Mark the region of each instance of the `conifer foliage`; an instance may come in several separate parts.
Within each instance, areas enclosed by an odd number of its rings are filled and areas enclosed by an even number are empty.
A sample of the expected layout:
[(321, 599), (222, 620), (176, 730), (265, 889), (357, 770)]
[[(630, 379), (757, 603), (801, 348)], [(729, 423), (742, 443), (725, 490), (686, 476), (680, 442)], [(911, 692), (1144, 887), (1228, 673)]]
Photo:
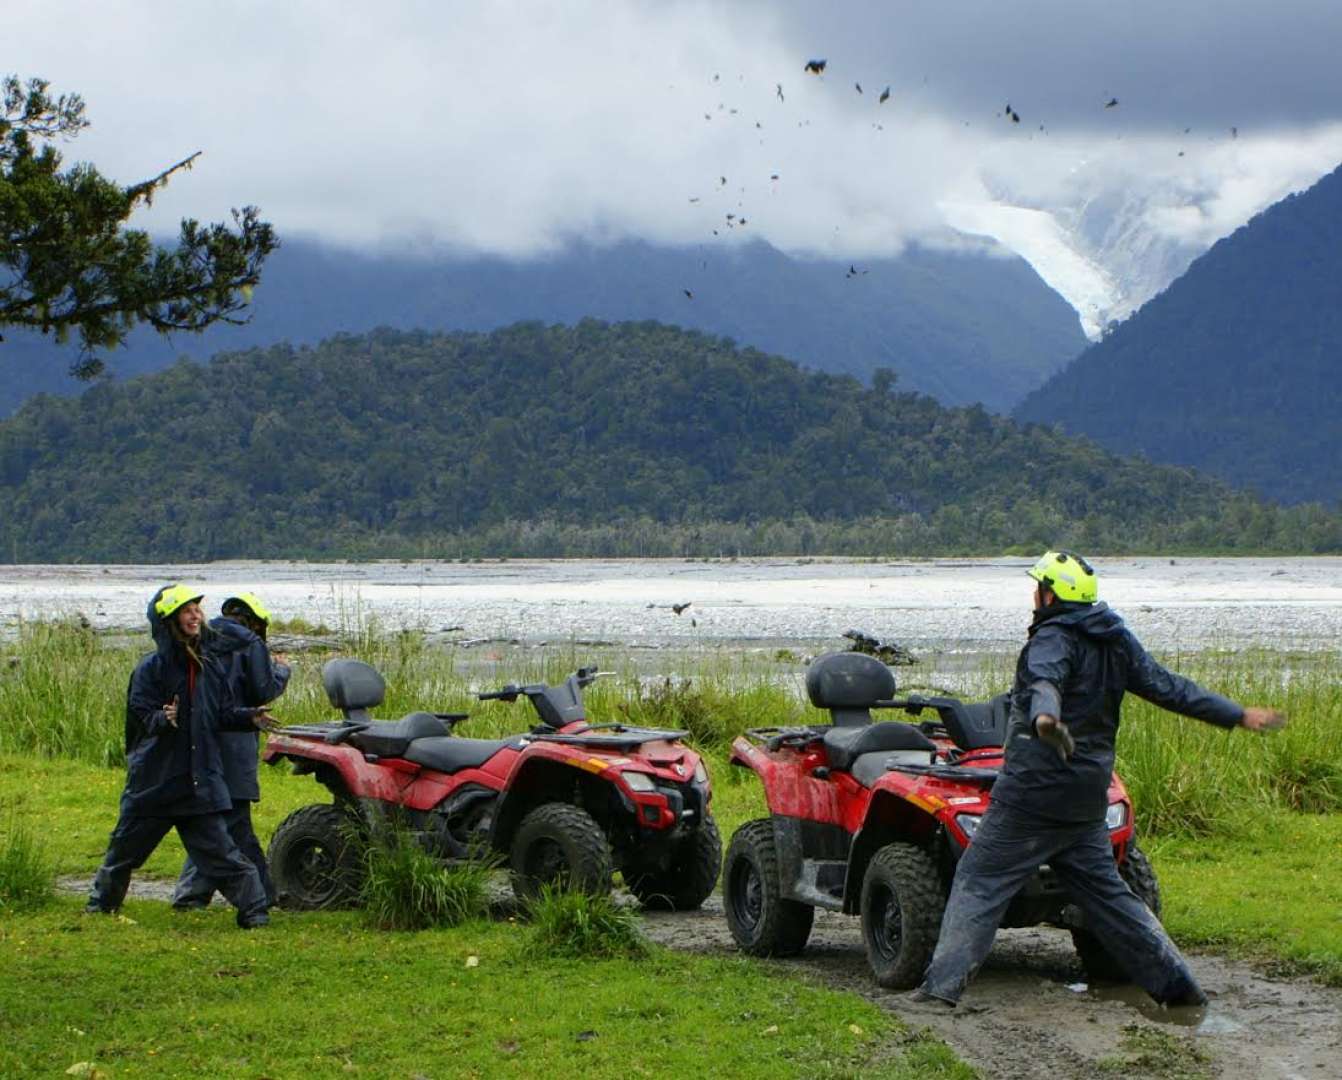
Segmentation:
[(97, 352), (121, 344), (130, 328), (142, 322), (163, 333), (180, 330), (199, 331), (216, 322), (239, 322), (257, 283), (262, 263), (277, 243), (271, 226), (251, 206), (232, 211), (232, 225), (183, 219), (175, 248), (157, 248), (145, 231), (127, 228), (125, 223), (179, 172), (190, 169), (199, 154), (192, 154), (143, 181), (125, 187), (103, 176), (89, 163), (66, 168), (54, 142), (73, 138), (89, 125), (79, 94), (52, 95), (47, 81), (9, 76), (0, 79), (0, 334), (7, 327), (30, 327), (64, 342), (74, 332), (80, 347), (71, 370), (88, 379), (103, 369)]

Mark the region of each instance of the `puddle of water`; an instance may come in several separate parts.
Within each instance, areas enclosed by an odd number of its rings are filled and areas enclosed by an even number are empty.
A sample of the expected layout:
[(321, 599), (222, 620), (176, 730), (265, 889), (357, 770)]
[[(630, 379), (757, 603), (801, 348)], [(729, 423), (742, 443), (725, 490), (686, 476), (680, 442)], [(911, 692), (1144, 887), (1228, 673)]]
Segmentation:
[[(1156, 1002), (1143, 990), (1131, 984), (1088, 988), (1092, 997), (1099, 1000), (1118, 1002), (1135, 1009), (1145, 1018), (1155, 1023), (1192, 1029), (1195, 1035), (1222, 1035), (1244, 1031), (1243, 1025), (1233, 1020), (1214, 1005), (1167, 1007)], [(1068, 989), (1074, 991), (1087, 989), (1086, 983), (1069, 985)]]

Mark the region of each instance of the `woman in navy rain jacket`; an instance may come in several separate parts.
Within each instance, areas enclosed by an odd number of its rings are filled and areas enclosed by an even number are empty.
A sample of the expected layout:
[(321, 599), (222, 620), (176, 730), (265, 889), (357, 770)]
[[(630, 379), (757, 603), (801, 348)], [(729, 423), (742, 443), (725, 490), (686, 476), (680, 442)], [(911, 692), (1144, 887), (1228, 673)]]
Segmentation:
[(150, 601), (147, 614), (157, 651), (143, 658), (130, 678), (126, 719), (127, 782), (120, 802), (120, 816), (94, 881), (86, 912), (113, 913), (122, 905), (132, 872), (142, 865), (169, 831), (175, 828), (192, 859), (209, 874), (236, 909), (239, 926), (250, 928), (268, 922), (266, 897), (256, 868), (240, 851), (228, 833), (223, 813), (232, 805), (224, 775), (217, 732), (220, 723), (255, 725), (252, 716), (234, 715), (220, 657), (211, 650), (211, 634), (198, 604), (202, 596), (182, 584), (161, 588)]
[[(276, 898), (264, 854), (251, 822), (251, 805), (260, 799), (258, 776), (259, 730), (250, 721), (265, 714), (265, 707), (284, 692), (291, 674), (288, 665), (271, 656), (265, 638), (271, 614), (252, 592), (225, 599), (221, 617), (210, 621), (211, 651), (222, 659), (232, 712), (238, 730), (222, 730), (219, 735), (223, 770), (232, 805), (225, 815), (227, 829), (244, 855), (256, 866), (270, 906), (275, 904)], [(182, 911), (208, 906), (217, 886), (213, 880), (201, 872), (188, 853), (173, 898), (173, 907)]]

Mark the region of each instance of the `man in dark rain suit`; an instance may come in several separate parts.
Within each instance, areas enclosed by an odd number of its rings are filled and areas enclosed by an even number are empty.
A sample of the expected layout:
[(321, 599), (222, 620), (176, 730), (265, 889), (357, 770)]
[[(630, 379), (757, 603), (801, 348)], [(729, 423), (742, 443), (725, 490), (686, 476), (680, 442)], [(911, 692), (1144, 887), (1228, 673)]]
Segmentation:
[(1085, 560), (1067, 551), (1049, 551), (1027, 573), (1037, 582), (1028, 643), (1020, 653), (1012, 692), (1005, 765), (992, 790), (990, 805), (958, 866), (933, 959), (913, 1001), (957, 1005), (969, 979), (988, 954), (1001, 919), (1013, 897), (1043, 863), (1049, 864), (1083, 911), (1087, 925), (1134, 980), (1158, 1001), (1170, 1005), (1201, 1005), (1207, 1000), (1188, 966), (1156, 917), (1118, 875), (1105, 818), (1122, 697), (1127, 690), (1162, 707), (1218, 726), (1263, 731), (1283, 727), (1286, 718), (1273, 710), (1239, 705), (1165, 669), (1150, 657), (1117, 614), (1099, 602), (1095, 572)]

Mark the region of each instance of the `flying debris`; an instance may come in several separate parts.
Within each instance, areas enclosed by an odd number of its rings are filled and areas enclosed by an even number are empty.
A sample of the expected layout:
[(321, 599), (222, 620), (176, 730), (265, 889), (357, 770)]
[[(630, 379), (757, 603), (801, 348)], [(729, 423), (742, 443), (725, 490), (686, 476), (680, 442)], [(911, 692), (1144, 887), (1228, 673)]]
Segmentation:
[(716, 83), (719, 81), (720, 75), (717, 73), (715, 73), (712, 78), (712, 82)]
[(878, 104), (883, 104), (890, 98), (891, 94), (890, 86), (886, 86), (885, 88), (878, 98)]
[(820, 75), (823, 73), (827, 65), (827, 60), (823, 59), (811, 59), (805, 64), (804, 71), (811, 74)]
[(1112, 97), (1105, 103), (1104, 108), (1108, 109), (1116, 107), (1120, 104), (1116, 97)]
[(781, 102), (785, 101), (782, 85), (781, 83), (776, 83), (776, 95)]
[(863, 94), (863, 91), (860, 82), (855, 82), (855, 88), (858, 94)]
[(770, 181), (779, 181), (779, 174), (775, 173), (770, 175)]
[(1021, 119), (1019, 114), (1007, 103), (1005, 107), (1004, 115), (1014, 123), (1020, 123)]
[(693, 292), (688, 289), (681, 289), (687, 299), (693, 299)]
[(720, 186), (725, 186), (727, 182), (727, 178), (725, 176), (720, 176)]
[(1238, 129), (1235, 125), (1230, 128), (1231, 139), (1237, 139), (1238, 135)]
[(695, 197), (689, 197), (688, 201), (692, 204), (700, 203), (702, 197)]

